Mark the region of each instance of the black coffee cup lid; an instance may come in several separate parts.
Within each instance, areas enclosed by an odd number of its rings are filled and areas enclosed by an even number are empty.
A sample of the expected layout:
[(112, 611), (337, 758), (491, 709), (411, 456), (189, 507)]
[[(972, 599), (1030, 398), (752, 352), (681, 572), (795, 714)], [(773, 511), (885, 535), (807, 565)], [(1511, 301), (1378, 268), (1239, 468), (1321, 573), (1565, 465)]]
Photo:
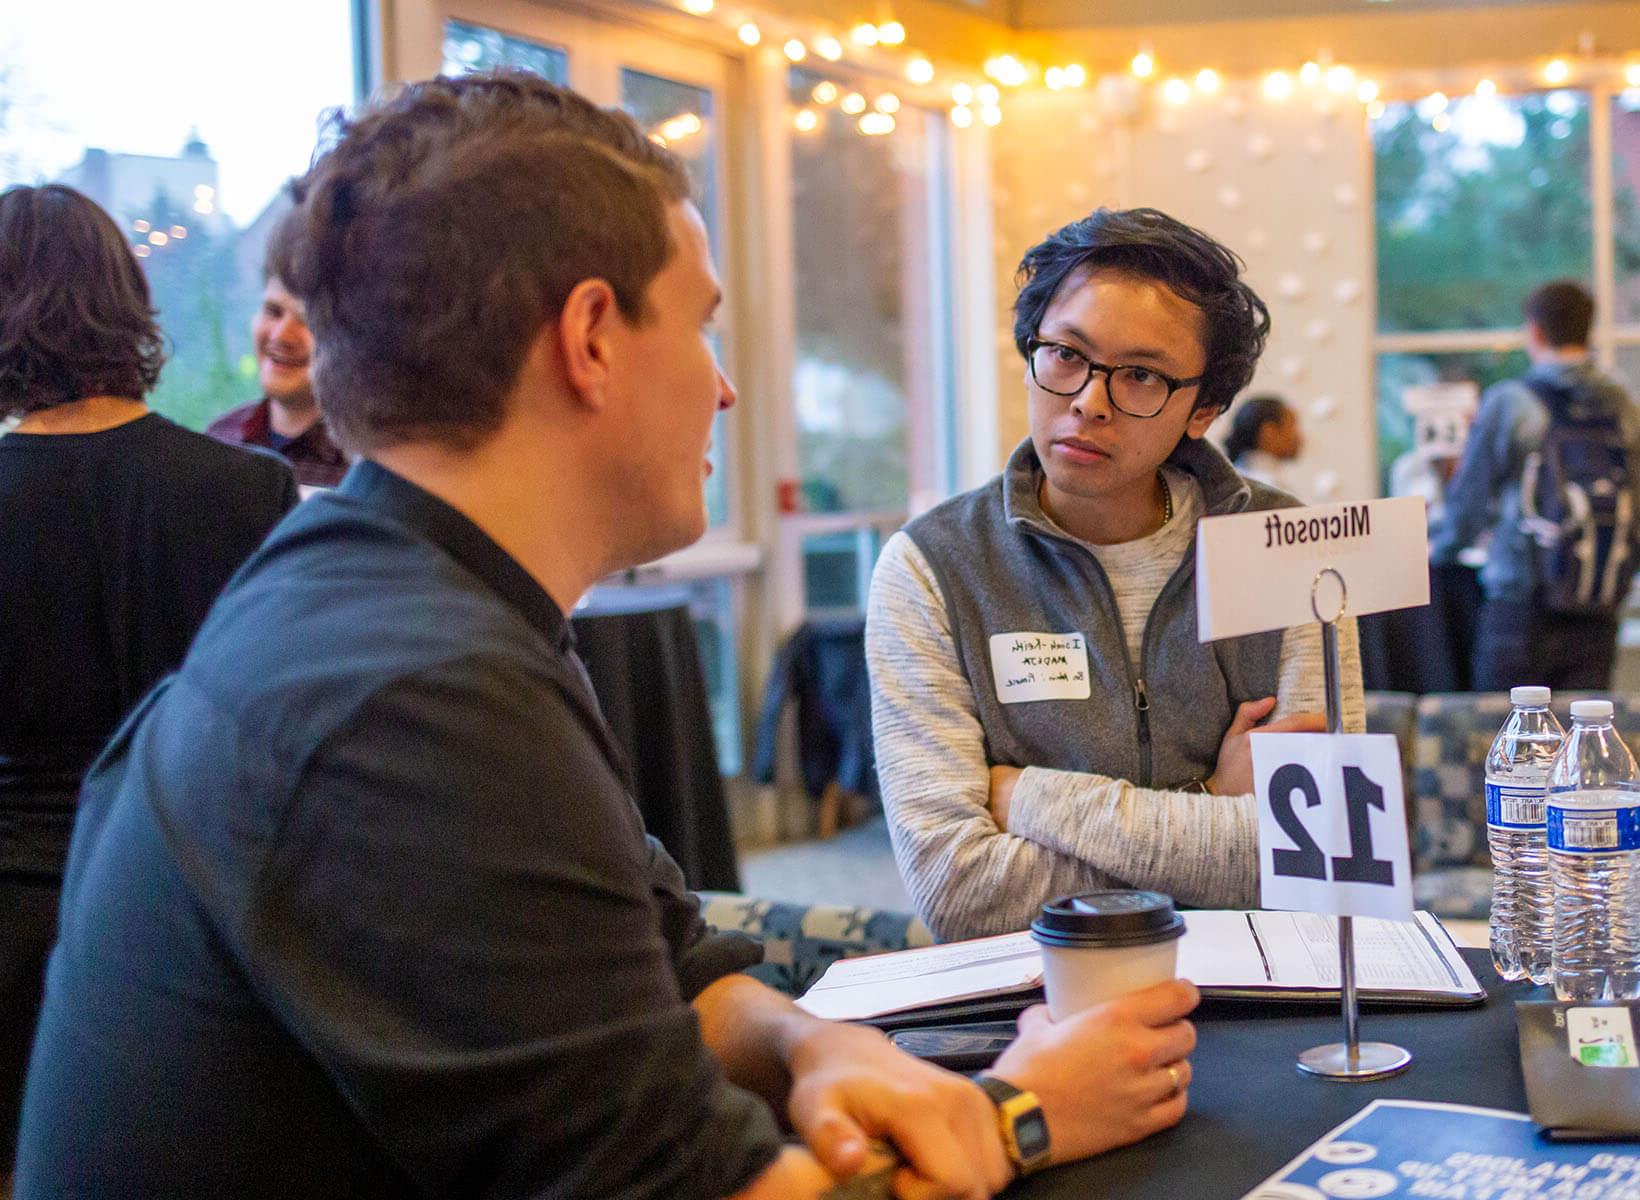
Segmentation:
[(1031, 928), (1036, 940), (1044, 944), (1069, 947), (1112, 948), (1151, 944), (1178, 938), (1185, 932), (1185, 921), (1175, 910), (1170, 896), (1159, 892), (1132, 890), (1104, 890), (1060, 897), (1045, 904)]

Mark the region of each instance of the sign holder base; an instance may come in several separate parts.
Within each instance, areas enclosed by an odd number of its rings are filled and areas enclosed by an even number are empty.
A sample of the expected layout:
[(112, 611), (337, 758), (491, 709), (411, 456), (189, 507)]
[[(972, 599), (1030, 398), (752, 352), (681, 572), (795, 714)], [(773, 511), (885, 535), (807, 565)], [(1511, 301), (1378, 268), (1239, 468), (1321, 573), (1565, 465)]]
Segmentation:
[(1345, 1081), (1367, 1081), (1386, 1078), (1400, 1073), (1411, 1065), (1412, 1059), (1410, 1052), (1396, 1045), (1379, 1042), (1356, 1043), (1353, 1057), (1346, 1043), (1331, 1043), (1315, 1047), (1302, 1053), (1298, 1060), (1298, 1070), (1324, 1078)]
[[(1340, 964), (1341, 1002), (1345, 1041), (1316, 1046), (1300, 1054), (1296, 1067), (1302, 1072), (1331, 1080), (1348, 1082), (1382, 1079), (1402, 1072), (1412, 1064), (1412, 1054), (1400, 1046), (1379, 1042), (1359, 1042), (1359, 1007), (1352, 916), (1337, 917)], [(1327, 732), (1334, 735), (1343, 733), (1337, 623), (1347, 607), (1347, 587), (1341, 574), (1330, 566), (1317, 573), (1311, 585), (1311, 609), (1322, 628), (1326, 699)], [(1337, 583), (1338, 597), (1330, 617), (1323, 617), (1318, 593), (1325, 578), (1330, 577)]]

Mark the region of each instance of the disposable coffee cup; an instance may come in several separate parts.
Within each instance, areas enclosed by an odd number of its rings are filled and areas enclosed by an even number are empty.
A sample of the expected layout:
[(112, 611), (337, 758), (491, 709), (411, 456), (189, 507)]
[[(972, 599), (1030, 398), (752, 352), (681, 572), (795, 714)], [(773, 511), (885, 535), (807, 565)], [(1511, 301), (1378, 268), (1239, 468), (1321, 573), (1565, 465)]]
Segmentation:
[(1171, 897), (1154, 891), (1104, 890), (1062, 897), (1045, 904), (1030, 930), (1041, 948), (1046, 996), (1051, 1018), (1059, 1021), (1096, 1004), (1175, 978), (1178, 941), (1185, 931), (1184, 919), (1175, 911)]

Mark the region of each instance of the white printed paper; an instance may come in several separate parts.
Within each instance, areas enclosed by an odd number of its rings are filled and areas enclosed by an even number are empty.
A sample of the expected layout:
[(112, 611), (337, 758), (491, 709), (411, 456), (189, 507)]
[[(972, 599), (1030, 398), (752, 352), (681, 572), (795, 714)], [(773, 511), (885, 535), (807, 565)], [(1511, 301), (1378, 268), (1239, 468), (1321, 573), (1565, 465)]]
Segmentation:
[(1392, 734), (1259, 734), (1251, 735), (1256, 800), (1259, 814), (1261, 901), (1263, 908), (1374, 917), (1403, 921), (1412, 920), (1411, 872), (1398, 744)]
[(1081, 633), (1016, 632), (991, 635), (989, 642), (997, 700), (1003, 704), (1048, 700), (1086, 700), (1091, 694), (1086, 642)]
[(1324, 574), (1330, 569), (1343, 581), (1342, 611), (1352, 615), (1427, 605), (1429, 596), (1426, 504), (1420, 497), (1400, 498), (1263, 511), (1200, 519), (1197, 531), (1198, 636), (1201, 642), (1308, 624), (1334, 616), (1340, 601), (1338, 581)]
[[(1041, 949), (1027, 930), (1017, 933), (835, 961), (797, 1003), (801, 1009), (828, 1020), (859, 1020), (979, 998), (1014, 995), (1042, 984)], [(1310, 913), (1231, 910), (1185, 912), (1186, 930), (1178, 945), (1177, 974), (1196, 983), (1208, 995), (1322, 996), (1340, 987), (1336, 921)], [(1367, 919), (1356, 922), (1357, 976), (1365, 998), (1440, 1001), (1480, 999), (1484, 993), (1436, 917), (1421, 911), (1412, 925)]]

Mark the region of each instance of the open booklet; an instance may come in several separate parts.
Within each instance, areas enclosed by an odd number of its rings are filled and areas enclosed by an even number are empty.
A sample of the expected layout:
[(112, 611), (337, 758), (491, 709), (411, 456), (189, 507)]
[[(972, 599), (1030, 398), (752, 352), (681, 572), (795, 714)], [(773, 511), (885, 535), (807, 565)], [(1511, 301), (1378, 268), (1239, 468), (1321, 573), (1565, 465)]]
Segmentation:
[[(808, 1012), (827, 1019), (860, 1020), (1030, 991), (1042, 985), (1042, 967), (1037, 944), (1029, 931), (835, 962), (797, 1003)], [(1310, 1000), (1337, 998), (1339, 985), (1336, 917), (1299, 912), (1204, 910), (1185, 912), (1186, 932), (1180, 943), (1178, 973), (1211, 997)], [(1486, 995), (1439, 920), (1421, 910), (1410, 923), (1358, 917), (1354, 923), (1358, 987), (1362, 1000), (1461, 1005), (1481, 1002)]]

